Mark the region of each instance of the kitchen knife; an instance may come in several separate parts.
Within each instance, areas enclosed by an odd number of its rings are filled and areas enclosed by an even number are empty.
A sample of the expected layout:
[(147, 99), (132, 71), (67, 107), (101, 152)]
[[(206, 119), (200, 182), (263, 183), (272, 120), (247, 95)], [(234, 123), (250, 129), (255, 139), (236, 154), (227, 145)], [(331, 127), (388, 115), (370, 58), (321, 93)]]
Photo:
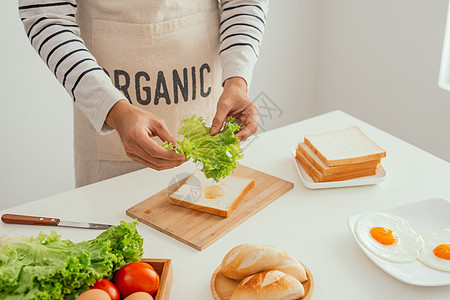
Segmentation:
[(57, 226), (64, 227), (83, 228), (88, 229), (95, 229), (104, 230), (114, 225), (101, 224), (84, 222), (78, 222), (64, 221), (57, 218), (42, 217), (11, 214), (2, 214), (1, 220), (5, 223), (19, 224), (32, 225)]

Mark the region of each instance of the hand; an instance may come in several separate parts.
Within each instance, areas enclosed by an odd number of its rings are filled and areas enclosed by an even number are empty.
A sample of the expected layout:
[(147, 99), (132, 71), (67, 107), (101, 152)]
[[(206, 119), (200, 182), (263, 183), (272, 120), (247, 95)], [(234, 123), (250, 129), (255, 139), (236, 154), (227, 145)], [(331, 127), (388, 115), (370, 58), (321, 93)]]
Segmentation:
[(216, 114), (213, 120), (212, 127), (210, 133), (211, 135), (215, 135), (221, 130), (224, 123), (229, 116), (236, 118), (237, 123), (241, 125), (241, 129), (237, 135), (240, 140), (245, 141), (250, 136), (256, 132), (258, 128), (257, 124), (258, 118), (258, 112), (257, 108), (247, 95), (247, 85), (244, 79), (239, 77), (228, 78), (224, 83), (224, 90), (218, 101)]
[(163, 120), (148, 112), (132, 105), (126, 100), (120, 100), (112, 107), (106, 118), (106, 123), (111, 127), (117, 130), (121, 138), (125, 150), (128, 157), (137, 162), (154, 169), (161, 170), (172, 168), (178, 166), (187, 161), (186, 157), (169, 150), (159, 145), (149, 137), (157, 136), (163, 141), (168, 141), (176, 146), (175, 140), (168, 130)]

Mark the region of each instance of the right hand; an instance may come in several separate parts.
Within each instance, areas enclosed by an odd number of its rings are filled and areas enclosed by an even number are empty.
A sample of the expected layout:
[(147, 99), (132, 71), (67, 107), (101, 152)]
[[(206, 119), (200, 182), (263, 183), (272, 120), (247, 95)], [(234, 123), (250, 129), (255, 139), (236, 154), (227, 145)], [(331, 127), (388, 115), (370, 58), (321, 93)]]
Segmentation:
[(188, 160), (184, 155), (180, 155), (157, 144), (151, 137), (157, 136), (163, 141), (169, 142), (177, 146), (175, 139), (170, 133), (167, 128), (164, 121), (151, 113), (134, 106), (126, 100), (120, 100), (112, 107), (107, 116), (106, 123), (111, 127), (117, 130), (121, 138), (125, 150), (128, 157), (137, 162), (156, 170), (162, 170), (172, 168), (180, 165)]

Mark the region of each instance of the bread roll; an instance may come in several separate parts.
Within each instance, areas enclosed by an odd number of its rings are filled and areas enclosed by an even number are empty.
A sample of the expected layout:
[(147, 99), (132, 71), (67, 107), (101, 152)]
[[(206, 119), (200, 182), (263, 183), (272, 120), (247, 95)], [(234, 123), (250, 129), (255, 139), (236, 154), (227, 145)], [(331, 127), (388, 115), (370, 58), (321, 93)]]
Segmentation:
[(272, 246), (255, 244), (242, 244), (230, 250), (223, 260), (221, 266), (221, 271), (223, 275), (229, 278), (239, 280), (256, 273), (272, 269), (281, 259), (284, 255), (284, 252)]
[(277, 270), (271, 270), (252, 275), (247, 277), (243, 280), (240, 283), (232, 293), (231, 300), (275, 300), (291, 300), (298, 299), (304, 296), (304, 289), (301, 283), (297, 279), (290, 275)]
[(279, 261), (277, 265), (273, 267), (273, 269), (278, 270), (287, 274), (291, 275), (301, 282), (307, 281), (307, 277), (306, 272), (302, 264), (299, 262), (294, 258), (287, 254), (285, 254), (285, 256)]

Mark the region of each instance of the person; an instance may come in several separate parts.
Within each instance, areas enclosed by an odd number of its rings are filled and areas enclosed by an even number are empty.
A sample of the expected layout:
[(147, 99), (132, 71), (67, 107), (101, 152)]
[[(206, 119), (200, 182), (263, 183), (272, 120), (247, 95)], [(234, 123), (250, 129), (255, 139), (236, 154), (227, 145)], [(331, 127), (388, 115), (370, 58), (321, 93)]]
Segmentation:
[(268, 1), (248, 0), (138, 0), (118, 1), (96, 0), (19, 0), (19, 14), (31, 44), (73, 99), (74, 105), (74, 154), (76, 188), (82, 186), (139, 169), (145, 166), (158, 170), (169, 169), (180, 165), (186, 161), (186, 157), (161, 147), (162, 140), (174, 143), (180, 119), (196, 114), (203, 117), (206, 124), (212, 124), (211, 135), (218, 134), (228, 116), (236, 117), (242, 128), (237, 136), (243, 141), (257, 131), (257, 109), (246, 94), (248, 89), (263, 37), (268, 9)]

